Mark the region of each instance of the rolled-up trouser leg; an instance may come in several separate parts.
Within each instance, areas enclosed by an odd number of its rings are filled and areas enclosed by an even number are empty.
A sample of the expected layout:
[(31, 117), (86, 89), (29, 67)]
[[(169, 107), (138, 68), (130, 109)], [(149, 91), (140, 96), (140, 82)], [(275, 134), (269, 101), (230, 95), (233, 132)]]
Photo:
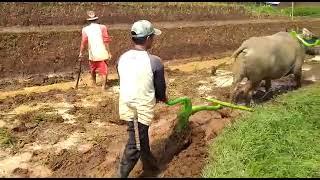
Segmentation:
[(120, 160), (120, 165), (118, 173), (121, 178), (126, 178), (134, 167), (140, 157), (140, 152), (137, 148), (136, 145), (135, 136), (134, 125), (132, 121), (130, 122), (128, 122), (128, 128), (127, 130), (129, 135), (127, 144), (126, 144), (121, 161)]

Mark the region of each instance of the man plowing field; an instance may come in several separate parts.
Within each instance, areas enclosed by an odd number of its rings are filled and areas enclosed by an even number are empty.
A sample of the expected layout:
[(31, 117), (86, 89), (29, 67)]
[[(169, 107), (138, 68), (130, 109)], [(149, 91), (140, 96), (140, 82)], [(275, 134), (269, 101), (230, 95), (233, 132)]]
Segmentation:
[(120, 82), (119, 109), (120, 119), (127, 121), (129, 137), (121, 160), (117, 177), (127, 177), (138, 161), (141, 157), (144, 172), (152, 172), (152, 174), (157, 174), (159, 170), (156, 159), (155, 159), (150, 150), (148, 129), (154, 116), (154, 107), (157, 101), (167, 102), (166, 87), (164, 75), (164, 67), (159, 57), (149, 54), (147, 50), (151, 48), (152, 46), (155, 35), (160, 35), (161, 31), (152, 27), (154, 26), (147, 20), (141, 20), (134, 23), (131, 29), (132, 40), (135, 46), (130, 50), (121, 55), (117, 64), (117, 68), (119, 76)]

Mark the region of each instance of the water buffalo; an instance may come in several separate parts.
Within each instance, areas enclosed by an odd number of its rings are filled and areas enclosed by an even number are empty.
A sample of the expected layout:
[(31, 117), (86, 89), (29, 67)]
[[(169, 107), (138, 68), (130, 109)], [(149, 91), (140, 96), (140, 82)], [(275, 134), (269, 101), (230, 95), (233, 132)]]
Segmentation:
[[(256, 37), (252, 37), (243, 42), (241, 46), (235, 51), (231, 57), (234, 58), (234, 62), (233, 71), (234, 75), (233, 80), (233, 85), (231, 93), (232, 102), (237, 103), (240, 94), (243, 94), (246, 100), (246, 105), (249, 105), (251, 101), (253, 92), (263, 79), (265, 82), (266, 93), (271, 88), (271, 80), (280, 78), (290, 74), (294, 74), (296, 84), (295, 89), (301, 86), (302, 67), (304, 60), (306, 48), (295, 38), (291, 36), (288, 32), (279, 32), (269, 36)], [(245, 76), (248, 80), (243, 88), (239, 88), (240, 83)]]

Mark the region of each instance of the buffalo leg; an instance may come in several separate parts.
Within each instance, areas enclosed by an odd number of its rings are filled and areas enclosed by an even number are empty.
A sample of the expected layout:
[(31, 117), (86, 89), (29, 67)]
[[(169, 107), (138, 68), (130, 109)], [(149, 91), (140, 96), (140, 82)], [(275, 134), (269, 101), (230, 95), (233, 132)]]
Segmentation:
[(240, 83), (244, 77), (242, 74), (236, 74), (238, 75), (234, 75), (233, 80), (233, 86), (232, 84), (230, 95), (231, 93), (231, 100), (233, 103), (237, 103), (238, 101), (238, 97), (240, 93), (239, 89), (238, 91)]
[(251, 80), (248, 80), (244, 88), (244, 94), (246, 98), (245, 104), (247, 105), (245, 106), (249, 106), (252, 99), (253, 90), (260, 84), (260, 81), (256, 82), (252, 82)]
[(270, 90), (271, 86), (271, 80), (269, 79), (265, 79), (265, 87), (264, 85), (266, 93)]
[(294, 79), (296, 84), (295, 87), (296, 89), (301, 87), (302, 70), (302, 68), (303, 60), (297, 60), (295, 64), (294, 71), (293, 69)]

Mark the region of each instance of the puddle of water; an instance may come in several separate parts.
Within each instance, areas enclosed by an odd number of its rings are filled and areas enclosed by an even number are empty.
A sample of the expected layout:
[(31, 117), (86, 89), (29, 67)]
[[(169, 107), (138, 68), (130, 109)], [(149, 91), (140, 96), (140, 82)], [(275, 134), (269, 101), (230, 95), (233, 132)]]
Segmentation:
[(217, 70), (216, 73), (216, 75), (212, 77), (211, 78), (215, 87), (226, 87), (231, 86), (233, 81), (233, 77), (232, 72), (224, 70)]

